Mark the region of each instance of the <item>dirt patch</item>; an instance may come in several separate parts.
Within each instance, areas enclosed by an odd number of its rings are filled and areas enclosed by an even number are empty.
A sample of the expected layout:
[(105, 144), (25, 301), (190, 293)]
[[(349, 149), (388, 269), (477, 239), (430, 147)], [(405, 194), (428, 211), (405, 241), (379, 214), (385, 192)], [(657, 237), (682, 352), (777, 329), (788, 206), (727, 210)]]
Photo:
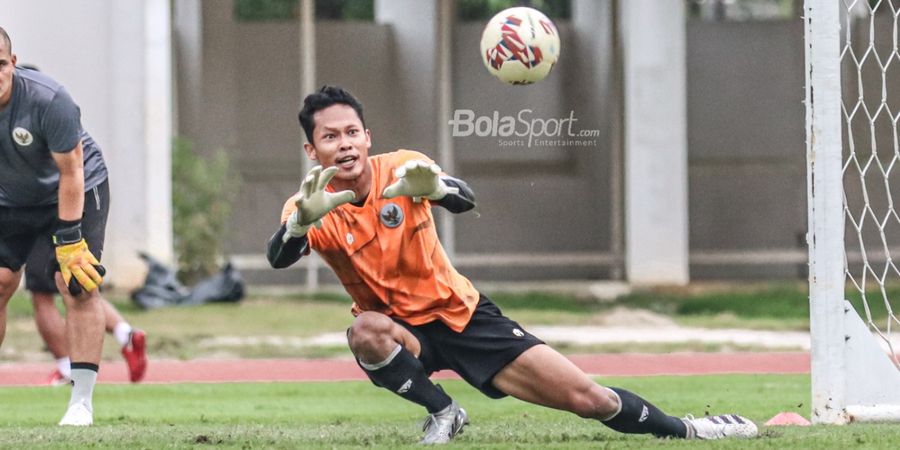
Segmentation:
[(591, 321), (594, 324), (604, 326), (641, 327), (677, 327), (677, 324), (670, 317), (644, 309), (637, 309), (618, 306), (605, 313), (599, 314)]

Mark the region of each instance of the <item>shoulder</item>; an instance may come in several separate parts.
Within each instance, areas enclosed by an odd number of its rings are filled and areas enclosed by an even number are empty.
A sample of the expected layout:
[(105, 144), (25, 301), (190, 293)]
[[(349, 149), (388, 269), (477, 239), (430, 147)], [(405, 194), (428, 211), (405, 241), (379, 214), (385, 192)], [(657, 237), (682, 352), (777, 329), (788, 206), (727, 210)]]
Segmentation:
[(294, 194), (286, 200), (283, 206), (280, 220), (281, 224), (285, 224), (290, 216), (297, 208), (295, 203), (297, 198), (298, 194)]
[(61, 84), (41, 72), (27, 69), (17, 68), (14, 76), (25, 86), (25, 91), (30, 101), (34, 101), (40, 103), (49, 103), (58, 98), (62, 97), (66, 99), (70, 98)]

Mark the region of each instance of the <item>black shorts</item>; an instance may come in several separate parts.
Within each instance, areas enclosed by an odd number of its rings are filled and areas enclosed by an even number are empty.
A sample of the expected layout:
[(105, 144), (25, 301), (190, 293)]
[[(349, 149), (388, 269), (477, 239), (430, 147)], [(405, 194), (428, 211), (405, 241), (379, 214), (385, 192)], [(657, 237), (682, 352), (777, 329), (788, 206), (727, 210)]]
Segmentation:
[[(58, 204), (38, 207), (18, 208), (0, 207), (0, 266), (17, 271), (25, 264), (26, 286), (29, 291), (53, 293), (57, 292), (54, 277), (56, 259), (54, 246), (52, 242), (52, 233), (58, 217)], [(105, 231), (109, 209), (109, 191), (108, 180), (85, 193), (82, 233), (92, 254), (101, 261), (105, 238)]]
[(481, 295), (476, 309), (469, 323), (461, 333), (457, 333), (439, 321), (417, 326), (412, 326), (398, 319), (393, 320), (414, 334), (422, 346), (419, 358), (428, 374), (441, 370), (449, 369), (454, 371), (475, 388), (491, 398), (501, 398), (507, 395), (493, 386), (492, 381), (495, 375), (529, 348), (545, 343), (538, 338), (524, 330), (519, 324), (503, 315), (500, 309), (485, 296)]

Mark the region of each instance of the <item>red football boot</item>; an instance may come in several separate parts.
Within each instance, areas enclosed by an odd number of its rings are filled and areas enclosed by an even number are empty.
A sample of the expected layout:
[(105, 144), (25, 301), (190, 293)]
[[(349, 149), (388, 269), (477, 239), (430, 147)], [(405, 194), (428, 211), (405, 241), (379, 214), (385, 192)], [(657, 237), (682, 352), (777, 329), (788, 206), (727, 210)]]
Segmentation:
[(129, 344), (122, 347), (122, 354), (127, 364), (131, 381), (136, 383), (143, 379), (147, 367), (146, 344), (146, 333), (140, 329), (135, 329), (131, 332)]

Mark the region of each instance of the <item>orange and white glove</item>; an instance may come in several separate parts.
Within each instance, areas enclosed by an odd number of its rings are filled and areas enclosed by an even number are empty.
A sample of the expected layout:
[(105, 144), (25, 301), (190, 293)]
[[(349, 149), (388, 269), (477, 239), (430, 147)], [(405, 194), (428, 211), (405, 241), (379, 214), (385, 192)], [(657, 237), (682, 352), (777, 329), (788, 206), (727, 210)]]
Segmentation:
[(81, 236), (80, 221), (74, 222), (61, 222), (61, 227), (53, 235), (56, 257), (63, 280), (72, 296), (79, 296), (83, 290), (91, 292), (97, 289), (102, 283), (106, 271), (99, 261), (90, 251), (85, 240)]

